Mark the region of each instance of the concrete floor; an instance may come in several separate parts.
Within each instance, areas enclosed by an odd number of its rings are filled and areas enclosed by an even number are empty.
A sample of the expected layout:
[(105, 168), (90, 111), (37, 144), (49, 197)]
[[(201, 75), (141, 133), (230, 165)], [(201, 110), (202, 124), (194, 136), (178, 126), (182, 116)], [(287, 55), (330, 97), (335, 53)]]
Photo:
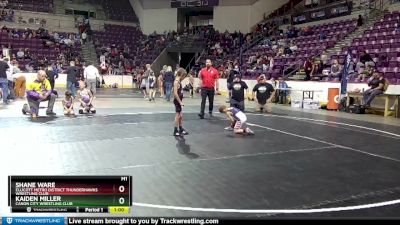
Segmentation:
[[(174, 112), (172, 103), (159, 99), (154, 103), (147, 102), (137, 94), (129, 90), (107, 90), (98, 93), (95, 105), (98, 113), (93, 116), (79, 116), (75, 118), (64, 118), (59, 98), (54, 111), (59, 115), (55, 118), (43, 117), (33, 121), (21, 114), (21, 107), (24, 101), (19, 100), (6, 107), (0, 105), (0, 134), (4, 142), (0, 151), (0, 193), (7, 193), (7, 175), (132, 175), (134, 183), (132, 216), (194, 216), (247, 218), (348, 217), (400, 217), (400, 205), (390, 201), (400, 199), (400, 151), (400, 119), (369, 115), (356, 115), (330, 111), (294, 109), (284, 106), (273, 105), (273, 114), (247, 113), (249, 124), (257, 135), (247, 137), (235, 135), (222, 129), (228, 124), (221, 114), (215, 112), (215, 117), (199, 120), (197, 116), (199, 109), (199, 96), (184, 99), (185, 127), (190, 133), (185, 139), (177, 139), (172, 136)], [(289, 209), (327, 209), (322, 213), (290, 213)], [(10, 215), (9, 209), (4, 203), (0, 207), (0, 215)], [(333, 211), (328, 208), (357, 206), (353, 210)], [(225, 98), (217, 95), (215, 109), (225, 102)], [(5, 194), (0, 196), (0, 202), (7, 202)], [(247, 106), (251, 112), (254, 103), (250, 101)], [(374, 207), (377, 202), (385, 206)], [(360, 205), (369, 205), (362, 210)], [(280, 208), (284, 211), (269, 211)], [(43, 108), (40, 114), (45, 115)]]

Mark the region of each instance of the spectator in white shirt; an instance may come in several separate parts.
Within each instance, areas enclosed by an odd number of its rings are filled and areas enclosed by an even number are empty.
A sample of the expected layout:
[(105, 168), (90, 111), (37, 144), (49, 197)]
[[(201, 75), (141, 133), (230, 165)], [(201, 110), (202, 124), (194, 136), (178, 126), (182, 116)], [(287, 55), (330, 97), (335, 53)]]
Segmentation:
[(107, 58), (103, 55), (101, 55), (100, 58), (100, 63), (105, 63), (106, 59)]
[(87, 67), (84, 70), (84, 77), (86, 82), (87, 88), (91, 90), (93, 95), (96, 95), (96, 82), (99, 77), (99, 73), (98, 69), (94, 66), (93, 67), (93, 63), (89, 62)]
[(22, 50), (24, 49), (19, 49), (19, 51), (17, 53), (17, 58), (19, 59), (23, 59), (25, 55), (24, 51)]
[(82, 44), (85, 44), (87, 39), (87, 35), (86, 32), (83, 32), (82, 35)]
[(11, 57), (9, 55), (9, 48), (3, 45), (2, 47), (2, 51), (3, 57), (7, 58)]
[(293, 43), (292, 43), (290, 47), (290, 50), (293, 52), (297, 51), (298, 49), (297, 45)]

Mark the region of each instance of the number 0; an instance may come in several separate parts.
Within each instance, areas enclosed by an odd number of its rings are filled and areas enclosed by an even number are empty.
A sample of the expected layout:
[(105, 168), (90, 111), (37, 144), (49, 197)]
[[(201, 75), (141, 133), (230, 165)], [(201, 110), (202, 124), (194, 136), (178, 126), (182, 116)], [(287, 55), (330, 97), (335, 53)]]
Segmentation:
[(125, 200), (122, 196), (119, 200), (119, 202), (121, 205), (124, 204)]
[(124, 186), (120, 186), (119, 189), (119, 190), (121, 193), (124, 192), (125, 189)]

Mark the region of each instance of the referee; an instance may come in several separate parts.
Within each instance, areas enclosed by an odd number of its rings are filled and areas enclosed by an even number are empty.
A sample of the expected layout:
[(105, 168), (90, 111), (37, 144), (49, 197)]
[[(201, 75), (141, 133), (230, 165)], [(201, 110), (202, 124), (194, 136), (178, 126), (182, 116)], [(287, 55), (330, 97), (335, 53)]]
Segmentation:
[(212, 68), (212, 63), (210, 59), (206, 59), (206, 67), (200, 70), (199, 75), (199, 87), (201, 87), (201, 95), (202, 99), (201, 106), (201, 110), (199, 115), (200, 119), (204, 119), (204, 115), (206, 99), (208, 96), (209, 102), (209, 111), (210, 117), (212, 116), (213, 106), (214, 101), (215, 89), (218, 93), (219, 87), (218, 82), (219, 74), (217, 70), (213, 67)]

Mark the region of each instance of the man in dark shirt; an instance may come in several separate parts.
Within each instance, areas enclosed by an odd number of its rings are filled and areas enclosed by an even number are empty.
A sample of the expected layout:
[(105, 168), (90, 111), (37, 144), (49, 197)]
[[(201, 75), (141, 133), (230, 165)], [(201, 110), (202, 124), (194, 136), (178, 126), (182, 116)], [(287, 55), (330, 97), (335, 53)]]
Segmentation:
[(55, 79), (59, 78), (58, 77), (58, 73), (57, 73), (53, 70), (52, 66), (48, 66), (45, 72), (46, 72), (47, 79), (49, 80), (51, 88), (51, 90), (54, 90), (55, 83)]
[(369, 107), (371, 105), (370, 104), (375, 97), (376, 96), (382, 94), (385, 90), (385, 80), (383, 77), (382, 73), (376, 72), (373, 74), (373, 78), (368, 84), (368, 85), (370, 88), (363, 93), (364, 105), (365, 107)]
[(357, 20), (357, 26), (359, 27), (363, 25), (363, 19), (361, 15), (360, 14)]
[(245, 82), (241, 80), (241, 78), (239, 74), (237, 74), (234, 79), (230, 86), (228, 88), (231, 92), (232, 94), (231, 99), (230, 106), (233, 107), (240, 109), (242, 111), (244, 111), (245, 107), (245, 93), (247, 96), (247, 91), (248, 87), (246, 83)]
[[(234, 79), (235, 75), (239, 74), (239, 72), (238, 71), (234, 69), (230, 66), (229, 68), (229, 72), (227, 80), (227, 85), (228, 91), (229, 89), (229, 87), (232, 83)], [(229, 92), (229, 96), (227, 102), (228, 103), (230, 103), (231, 94), (230, 90)]]
[(367, 51), (362, 51), (360, 54), (360, 58), (358, 63), (356, 64), (357, 70), (361, 67), (366, 68), (367, 66), (374, 67), (375, 67), (375, 64), (371, 56), (367, 53), (365, 52)]
[(9, 103), (7, 98), (8, 96), (8, 83), (7, 76), (6, 72), (9, 67), (6, 61), (3, 60), (5, 59), (1, 59), (0, 62), (0, 86), (2, 89), (2, 96), (4, 105)]
[(75, 99), (76, 93), (76, 87), (75, 85), (77, 81), (77, 77), (78, 77), (80, 72), (78, 67), (75, 66), (75, 62), (71, 61), (70, 63), (70, 67), (68, 68), (66, 72), (67, 74), (67, 90), (69, 90), (72, 94)]
[(275, 90), (272, 85), (266, 82), (266, 78), (265, 75), (261, 75), (259, 81), (259, 83), (254, 86), (253, 90), (254, 94), (256, 97), (256, 111), (262, 113), (264, 109), (268, 112), (270, 112), (270, 108), (265, 106), (268, 103), (270, 103), (275, 94)]

